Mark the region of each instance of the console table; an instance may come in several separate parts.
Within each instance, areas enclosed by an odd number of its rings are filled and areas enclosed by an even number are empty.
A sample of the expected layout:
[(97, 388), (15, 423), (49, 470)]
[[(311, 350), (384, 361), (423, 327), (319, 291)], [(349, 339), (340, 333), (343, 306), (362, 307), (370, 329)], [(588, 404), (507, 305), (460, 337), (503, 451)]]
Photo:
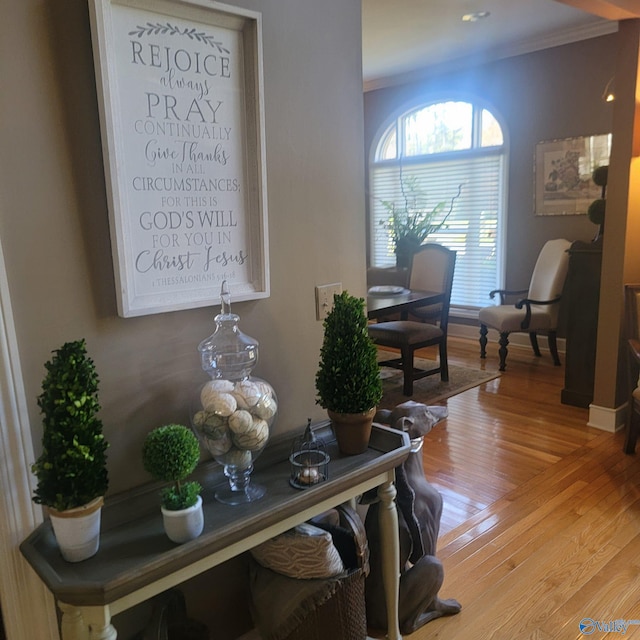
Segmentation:
[[(139, 512), (140, 491), (106, 500), (99, 551), (94, 557), (79, 563), (68, 563), (61, 558), (49, 521), (40, 525), (20, 546), (21, 552), (54, 596), (62, 613), (61, 630), (63, 640), (116, 640), (117, 633), (112, 623), (113, 616), (153, 597), (337, 505), (347, 502), (376, 487), (384, 508), (380, 510), (381, 533), (386, 539), (384, 546), (384, 580), (389, 623), (388, 636), (389, 640), (401, 640), (397, 619), (398, 614), (399, 559), (397, 514), (395, 507), (394, 469), (410, 454), (408, 434), (375, 424), (369, 447), (365, 453), (354, 456), (341, 456), (334, 441), (326, 437), (328, 453), (331, 457), (328, 480), (303, 491), (293, 489), (288, 482), (290, 472), (287, 454), (267, 456), (269, 446), (263, 455), (270, 462), (255, 469), (251, 480), (265, 486), (268, 492), (260, 501), (238, 506), (220, 504), (213, 497), (215, 484), (226, 481), (215, 463), (201, 465), (198, 479), (205, 488), (203, 492), (205, 527), (201, 537), (182, 545), (172, 543), (164, 532), (156, 496), (152, 511)], [(327, 422), (318, 430), (331, 433)]]

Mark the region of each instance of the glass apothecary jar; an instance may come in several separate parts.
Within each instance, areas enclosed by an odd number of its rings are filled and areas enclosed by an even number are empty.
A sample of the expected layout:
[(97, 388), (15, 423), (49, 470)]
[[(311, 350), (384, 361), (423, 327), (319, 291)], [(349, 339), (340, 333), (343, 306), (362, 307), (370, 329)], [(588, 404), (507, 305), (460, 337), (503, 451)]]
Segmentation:
[(264, 380), (251, 375), (252, 370), (258, 362), (258, 342), (239, 329), (239, 315), (231, 313), (229, 291), (224, 281), (221, 293), (221, 312), (215, 318), (215, 332), (198, 345), (202, 369), (207, 373), (210, 379), (199, 387), (191, 411), (192, 428), (215, 460), (223, 466), (229, 484), (219, 487), (214, 496), (221, 502), (234, 505), (259, 500), (265, 493), (265, 488), (250, 481), (254, 461), (264, 449), (277, 414), (278, 403), (274, 388)]

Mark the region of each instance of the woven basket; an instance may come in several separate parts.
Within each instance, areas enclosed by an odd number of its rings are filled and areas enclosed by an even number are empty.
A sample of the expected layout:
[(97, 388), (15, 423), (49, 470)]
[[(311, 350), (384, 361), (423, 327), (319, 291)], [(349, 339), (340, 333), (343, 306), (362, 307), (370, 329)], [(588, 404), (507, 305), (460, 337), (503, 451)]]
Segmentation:
[(362, 569), (352, 570), (346, 577), (341, 578), (333, 596), (324, 603), (310, 612), (299, 626), (282, 640), (365, 640), (367, 636), (366, 614), (364, 594), (364, 575)]
[[(298, 611), (275, 628), (264, 624), (265, 617), (259, 602), (252, 602), (252, 609), (257, 626), (264, 640), (366, 640), (367, 630), (365, 596), (365, 578), (369, 570), (369, 555), (366, 535), (363, 524), (356, 512), (345, 505), (336, 509), (340, 517), (340, 527), (315, 521), (316, 525), (329, 530), (348, 570), (336, 579), (315, 582), (332, 583), (332, 594), (322, 602), (307, 604), (302, 614)], [(253, 561), (250, 568), (255, 579), (267, 579), (272, 581), (275, 589), (280, 583), (283, 595), (288, 587), (305, 581), (278, 575)], [(350, 545), (345, 549), (345, 535), (348, 534)], [(283, 596), (282, 607), (286, 609), (289, 604)]]

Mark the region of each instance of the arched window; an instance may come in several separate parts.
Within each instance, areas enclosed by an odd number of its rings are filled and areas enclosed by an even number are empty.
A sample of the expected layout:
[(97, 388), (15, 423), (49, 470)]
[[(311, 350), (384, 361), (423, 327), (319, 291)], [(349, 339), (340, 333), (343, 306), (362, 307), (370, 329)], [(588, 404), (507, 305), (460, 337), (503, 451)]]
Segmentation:
[(371, 265), (382, 267), (396, 264), (394, 228), (415, 225), (433, 215), (432, 223), (439, 223), (446, 217), (444, 225), (428, 235), (426, 241), (439, 243), (457, 251), (457, 257), (451, 305), (461, 308), (473, 309), (487, 305), (487, 292), (500, 286), (505, 192), (506, 147), (502, 128), (492, 113), (480, 105), (464, 101), (445, 101), (422, 105), (402, 114), (380, 136), (374, 146), (370, 166)]

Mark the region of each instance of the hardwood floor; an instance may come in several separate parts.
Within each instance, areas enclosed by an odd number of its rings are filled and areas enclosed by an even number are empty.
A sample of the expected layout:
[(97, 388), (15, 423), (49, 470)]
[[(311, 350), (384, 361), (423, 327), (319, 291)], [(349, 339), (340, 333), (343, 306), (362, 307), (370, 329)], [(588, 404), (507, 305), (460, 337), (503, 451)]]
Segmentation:
[[(445, 579), (439, 596), (459, 599), (463, 608), (459, 614), (432, 621), (410, 636), (412, 640), (442, 639), (451, 640), (565, 640), (583, 638), (640, 638), (640, 453), (630, 457), (622, 452), (623, 433), (611, 434), (586, 426), (589, 411), (559, 403), (565, 368), (553, 366), (547, 351), (538, 359), (527, 349), (510, 346), (507, 370), (498, 378), (440, 403), (448, 407), (449, 417), (426, 437), (423, 451), (426, 477), (443, 495), (444, 507), (437, 555), (444, 565)], [(477, 341), (449, 338), (449, 356), (452, 363), (497, 370), (497, 345), (489, 345), (487, 361), (479, 360)], [(581, 632), (579, 624), (585, 617), (601, 623), (636, 620), (624, 633), (595, 630), (590, 636)], [(428, 349), (417, 355), (435, 357)]]

